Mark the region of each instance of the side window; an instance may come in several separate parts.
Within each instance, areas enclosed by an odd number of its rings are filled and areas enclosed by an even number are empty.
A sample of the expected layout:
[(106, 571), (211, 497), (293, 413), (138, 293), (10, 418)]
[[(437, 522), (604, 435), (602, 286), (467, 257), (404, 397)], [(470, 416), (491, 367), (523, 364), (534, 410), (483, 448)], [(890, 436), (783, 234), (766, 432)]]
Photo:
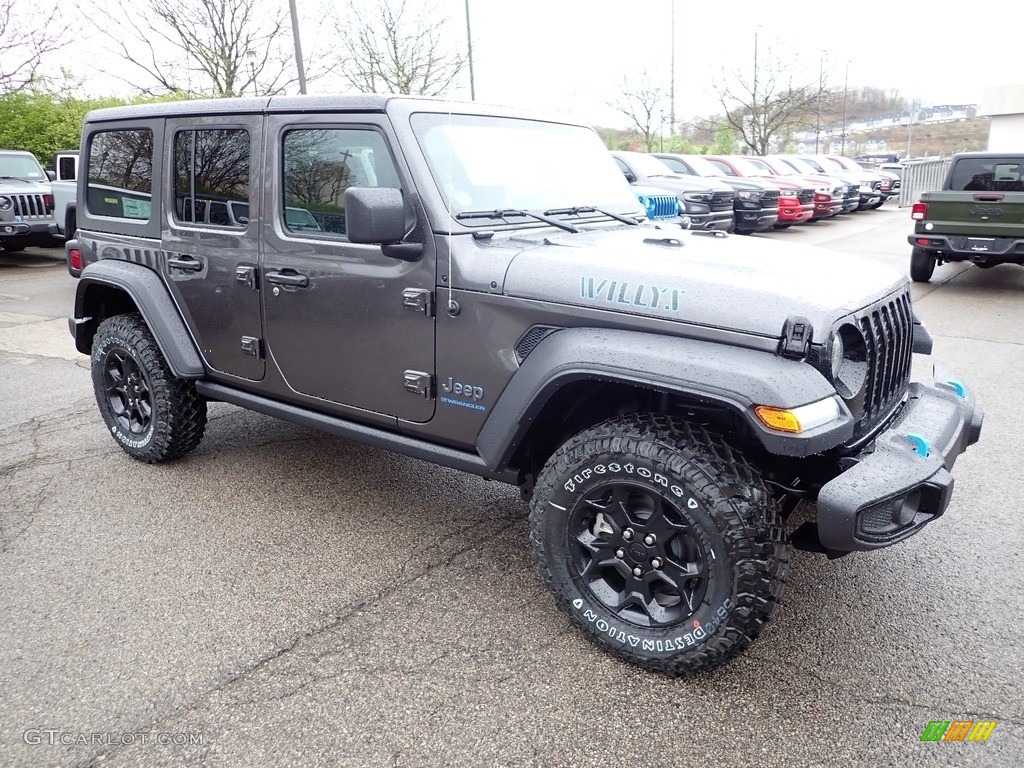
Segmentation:
[[(243, 228), (247, 225), (250, 196), (250, 139), (248, 131), (241, 129), (199, 129), (178, 131), (174, 137), (174, 217), (179, 222), (226, 227)], [(242, 205), (246, 213), (243, 221), (232, 214)]]
[(58, 163), (58, 170), (57, 177), (61, 180), (76, 180), (76, 157), (64, 156), (59, 158)]
[(297, 129), (286, 132), (283, 141), (283, 225), (290, 232), (307, 235), (313, 233), (331, 236), (344, 236), (346, 232), (344, 200), (345, 191), (351, 187), (382, 187), (401, 188), (395, 166), (382, 134), (368, 129)]
[(150, 220), (152, 203), (153, 153), (153, 133), (148, 129), (125, 130), (97, 132), (90, 137), (89, 147), (86, 204), (88, 212), (93, 215), (145, 221)]

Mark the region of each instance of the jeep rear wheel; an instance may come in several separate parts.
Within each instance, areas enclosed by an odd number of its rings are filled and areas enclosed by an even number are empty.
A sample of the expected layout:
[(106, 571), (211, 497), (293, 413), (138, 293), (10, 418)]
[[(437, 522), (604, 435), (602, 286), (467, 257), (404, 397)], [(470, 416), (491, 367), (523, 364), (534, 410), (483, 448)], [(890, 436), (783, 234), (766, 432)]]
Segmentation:
[(531, 532), (536, 563), (557, 604), (594, 644), (638, 666), (672, 675), (689, 675), (719, 666), (740, 653), (760, 634), (779, 606), (789, 566), (783, 531), (775, 504), (757, 472), (718, 436), (702, 428), (663, 416), (637, 415), (608, 421), (575, 436), (555, 452), (539, 475), (531, 506)]
[(929, 282), (934, 270), (936, 261), (934, 257), (928, 252), (922, 248), (914, 247), (912, 251), (910, 267), (910, 275), (913, 281), (918, 282)]
[(193, 450), (202, 439), (207, 418), (206, 402), (196, 392), (194, 382), (176, 378), (168, 366), (156, 342), (141, 316), (134, 313), (107, 318), (99, 326), (93, 341), (92, 374), (94, 390), (101, 414), (111, 434), (125, 452), (142, 462), (153, 463), (175, 459)]

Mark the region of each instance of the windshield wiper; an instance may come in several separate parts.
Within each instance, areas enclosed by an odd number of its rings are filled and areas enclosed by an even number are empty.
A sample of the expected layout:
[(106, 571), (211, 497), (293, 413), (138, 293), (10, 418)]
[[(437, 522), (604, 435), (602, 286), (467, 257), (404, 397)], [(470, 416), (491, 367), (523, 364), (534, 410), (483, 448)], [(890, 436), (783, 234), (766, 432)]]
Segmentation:
[(25, 183), (32, 183), (34, 181), (15, 176), (4, 175), (0, 175), (0, 179), (15, 180)]
[(548, 224), (572, 233), (579, 233), (579, 229), (568, 223), (552, 218), (545, 213), (512, 209), (496, 209), (484, 211), (466, 211), (458, 213), (454, 216), (458, 220), (477, 218), (504, 219), (511, 216), (528, 217)]
[(628, 224), (635, 225), (639, 225), (639, 221), (619, 214), (592, 206), (576, 206), (576, 207), (552, 209), (543, 212), (547, 215), (579, 215), (585, 213), (598, 213)]

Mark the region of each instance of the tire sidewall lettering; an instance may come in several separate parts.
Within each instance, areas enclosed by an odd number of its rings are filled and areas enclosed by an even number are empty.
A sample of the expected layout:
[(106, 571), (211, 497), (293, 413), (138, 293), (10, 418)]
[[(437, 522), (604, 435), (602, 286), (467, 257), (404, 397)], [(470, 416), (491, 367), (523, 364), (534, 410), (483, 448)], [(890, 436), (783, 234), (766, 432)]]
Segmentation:
[[(670, 657), (703, 645), (723, 627), (736, 603), (731, 591), (731, 581), (724, 572), (715, 572), (727, 559), (720, 543), (720, 535), (706, 515), (693, 513), (703, 505), (668, 468), (636, 459), (628, 461), (597, 460), (579, 465), (560, 486), (554, 486), (552, 501), (566, 511), (557, 513), (552, 509), (549, 524), (563, 532), (561, 551), (552, 551), (552, 561), (562, 573), (561, 590), (571, 612), (593, 632), (625, 649), (651, 657)], [(630, 624), (618, 618), (598, 602), (578, 581), (569, 563), (569, 543), (563, 538), (570, 517), (581, 498), (596, 487), (613, 481), (615, 475), (625, 475), (624, 480), (663, 495), (678, 505), (693, 523), (705, 549), (711, 556), (708, 593), (692, 615), (676, 626), (664, 628), (646, 628)]]
[(144, 436), (140, 438), (125, 432), (115, 421), (115, 417), (110, 410), (110, 405), (105, 399), (101, 399), (100, 406), (107, 422), (111, 434), (118, 443), (133, 450), (144, 450), (152, 441), (155, 433), (156, 419), (156, 400), (149, 377), (149, 373), (133, 350), (130, 342), (119, 335), (112, 335), (103, 339), (93, 352), (92, 359), (94, 372), (100, 379), (99, 384), (102, 388), (103, 368), (107, 355), (114, 348), (121, 349), (135, 361), (146, 380), (147, 385), (154, 400), (153, 404), (154, 410), (150, 425)]

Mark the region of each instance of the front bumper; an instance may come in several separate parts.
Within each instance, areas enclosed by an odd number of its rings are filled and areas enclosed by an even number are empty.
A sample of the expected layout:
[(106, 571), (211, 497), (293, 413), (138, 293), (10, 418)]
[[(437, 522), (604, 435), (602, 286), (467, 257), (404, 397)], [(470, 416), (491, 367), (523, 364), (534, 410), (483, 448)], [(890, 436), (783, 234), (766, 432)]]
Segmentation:
[(979, 439), (984, 412), (951, 373), (936, 367), (933, 382), (911, 384), (904, 409), (869, 446), (851, 459), (853, 465), (822, 487), (817, 499), (817, 533), (821, 546), (829, 553), (879, 549), (904, 540), (944, 513), (950, 500), (954, 481), (949, 471), (960, 454)]

